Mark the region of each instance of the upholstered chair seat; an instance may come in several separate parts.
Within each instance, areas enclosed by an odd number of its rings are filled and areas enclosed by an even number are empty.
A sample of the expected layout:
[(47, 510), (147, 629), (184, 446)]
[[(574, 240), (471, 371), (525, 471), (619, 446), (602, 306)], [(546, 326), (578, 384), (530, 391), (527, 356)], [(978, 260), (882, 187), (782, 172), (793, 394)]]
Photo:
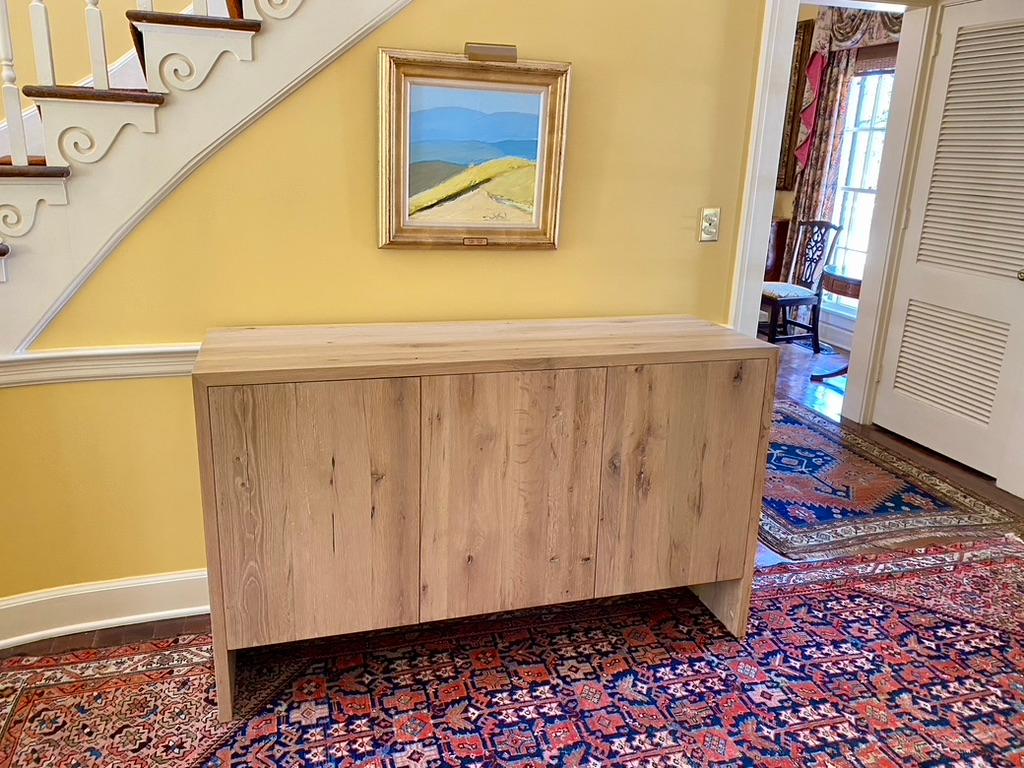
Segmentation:
[(815, 294), (812, 290), (791, 283), (781, 282), (763, 282), (762, 296), (773, 299), (796, 299), (800, 298), (813, 299)]

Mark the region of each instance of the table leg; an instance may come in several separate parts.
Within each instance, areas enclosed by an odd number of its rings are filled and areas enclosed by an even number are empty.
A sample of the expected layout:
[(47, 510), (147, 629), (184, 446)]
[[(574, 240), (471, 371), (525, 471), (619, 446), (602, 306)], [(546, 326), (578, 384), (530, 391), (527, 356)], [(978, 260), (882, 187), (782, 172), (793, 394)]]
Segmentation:
[(848, 362), (837, 369), (820, 373), (813, 374), (810, 376), (810, 380), (819, 382), (829, 378), (845, 375), (847, 374), (849, 369)]

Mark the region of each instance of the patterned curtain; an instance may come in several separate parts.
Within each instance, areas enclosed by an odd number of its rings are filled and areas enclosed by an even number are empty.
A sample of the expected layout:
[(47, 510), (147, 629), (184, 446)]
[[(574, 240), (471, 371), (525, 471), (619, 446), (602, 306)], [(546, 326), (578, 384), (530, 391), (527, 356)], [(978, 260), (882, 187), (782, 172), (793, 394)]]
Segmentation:
[(846, 109), (850, 86), (855, 73), (858, 48), (898, 42), (902, 23), (902, 14), (834, 8), (821, 9), (815, 24), (801, 110), (799, 132), (795, 150), (798, 172), (793, 216), (783, 257), (781, 274), (784, 280), (790, 279), (796, 255), (799, 220), (831, 220), (836, 195)]
[(815, 123), (812, 131), (813, 141), (806, 154), (806, 163), (798, 176), (793, 217), (789, 230), (781, 271), (784, 280), (789, 280), (793, 271), (797, 248), (798, 222), (808, 220), (831, 220), (837, 191), (841, 149), (850, 87), (855, 73), (857, 51), (852, 49), (834, 52), (827, 58), (827, 65), (821, 73), (822, 86), (818, 100)]
[(837, 8), (826, 9), (818, 23), (823, 25), (823, 34), (828, 34), (829, 50), (833, 51), (872, 46), (895, 42), (899, 40), (902, 23), (902, 13), (876, 12)]

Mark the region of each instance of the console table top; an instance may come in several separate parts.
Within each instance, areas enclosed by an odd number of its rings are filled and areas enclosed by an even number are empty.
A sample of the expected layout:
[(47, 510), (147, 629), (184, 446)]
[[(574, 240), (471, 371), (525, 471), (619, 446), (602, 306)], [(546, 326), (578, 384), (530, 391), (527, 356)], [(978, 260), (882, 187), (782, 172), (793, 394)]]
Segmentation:
[(204, 386), (473, 373), (679, 362), (765, 358), (777, 355), (777, 348), (714, 323), (679, 315), (579, 319), (247, 327), (210, 330), (202, 346), (193, 373), (196, 383)]

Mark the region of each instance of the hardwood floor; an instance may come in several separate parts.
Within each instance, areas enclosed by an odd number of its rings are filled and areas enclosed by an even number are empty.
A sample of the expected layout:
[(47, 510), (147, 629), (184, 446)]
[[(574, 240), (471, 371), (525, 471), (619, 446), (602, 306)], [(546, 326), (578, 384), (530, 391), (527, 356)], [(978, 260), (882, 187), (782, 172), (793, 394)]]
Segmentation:
[[(810, 380), (811, 373), (837, 368), (845, 360), (845, 353), (814, 355), (810, 350), (795, 344), (782, 344), (777, 396), (798, 402), (836, 420), (840, 418), (846, 380), (842, 377), (819, 383)], [(209, 615), (197, 616), (100, 630), (50, 639), (0, 651), (0, 658), (18, 655), (51, 655), (70, 651), (173, 637), (182, 634), (211, 632)], [(1018, 513), (1024, 520), (1024, 501), (997, 488), (992, 479), (878, 427), (858, 425), (847, 421), (847, 427), (926, 467), (943, 475), (989, 501)], [(762, 567), (786, 560), (762, 545), (757, 564)]]
[(174, 637), (185, 634), (201, 634), (210, 632), (210, 618), (208, 614), (123, 626), (104, 629), (47, 639), (11, 648), (0, 650), (0, 659), (18, 655), (52, 655), (91, 648), (98, 648)]

